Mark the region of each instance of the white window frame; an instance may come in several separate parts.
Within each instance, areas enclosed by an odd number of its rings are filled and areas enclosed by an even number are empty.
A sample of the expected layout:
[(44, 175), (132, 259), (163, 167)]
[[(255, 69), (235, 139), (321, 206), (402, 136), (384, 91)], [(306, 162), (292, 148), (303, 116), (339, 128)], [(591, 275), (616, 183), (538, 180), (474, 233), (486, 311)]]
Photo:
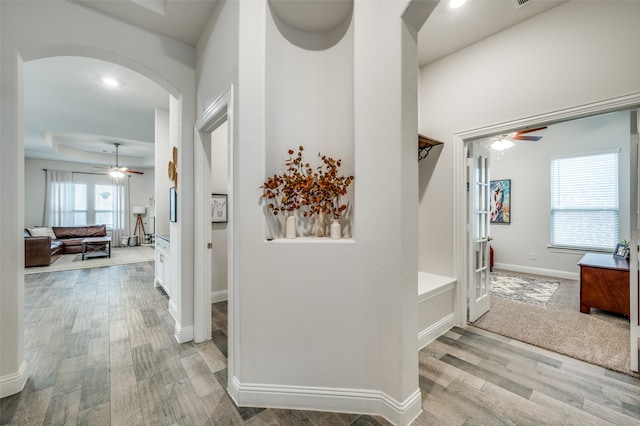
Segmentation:
[[(559, 156), (551, 157), (549, 162), (550, 168), (549, 172), (550, 184), (550, 195), (549, 228), (550, 241), (549, 248), (554, 249), (559, 249), (583, 251), (591, 251), (612, 252), (615, 247), (615, 242), (618, 241), (620, 233), (620, 196), (619, 187), (620, 165), (620, 148), (612, 149)], [(575, 210), (594, 211), (615, 211), (617, 219), (617, 225), (615, 228), (615, 235), (611, 241), (612, 247), (602, 245), (594, 246), (586, 245), (563, 244), (555, 242), (554, 233), (554, 203), (553, 196), (554, 192), (553, 167), (553, 163), (557, 160), (579, 158), (606, 154), (615, 154), (617, 162), (615, 183), (617, 190), (617, 206), (614, 208), (599, 208), (596, 206), (591, 209), (582, 208)]]
[[(86, 197), (87, 205), (85, 210), (74, 210), (74, 212), (84, 212), (86, 215), (87, 225), (98, 224), (96, 221), (96, 213), (109, 211), (107, 210), (96, 210), (95, 200), (96, 194), (96, 185), (112, 185), (112, 180), (108, 175), (98, 177), (94, 174), (86, 174), (82, 173), (78, 174), (74, 173), (73, 180), (74, 190), (76, 185), (86, 185)], [(113, 223), (111, 224), (107, 224), (107, 231), (112, 231)], [(115, 214), (112, 209), (112, 216)]]

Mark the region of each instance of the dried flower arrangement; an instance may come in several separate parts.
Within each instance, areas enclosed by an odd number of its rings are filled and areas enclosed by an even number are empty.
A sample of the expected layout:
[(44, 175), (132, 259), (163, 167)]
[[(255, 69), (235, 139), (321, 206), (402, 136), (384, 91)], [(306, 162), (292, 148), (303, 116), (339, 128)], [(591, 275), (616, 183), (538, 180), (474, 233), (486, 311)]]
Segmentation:
[(302, 207), (306, 202), (306, 195), (308, 191), (308, 187), (312, 184), (312, 178), (307, 174), (305, 168), (309, 169), (309, 164), (302, 164), (302, 152), (304, 149), (301, 145), (296, 157), (293, 150), (288, 150), (289, 157), (285, 162), (285, 171), (280, 175), (274, 175), (268, 178), (261, 187), (263, 191), (262, 197), (268, 200), (268, 206), (276, 216), (280, 212), (287, 214), (292, 212)]
[(339, 219), (342, 214), (347, 208), (346, 204), (340, 204), (340, 196), (346, 195), (348, 187), (354, 179), (354, 176), (345, 176), (339, 174), (339, 168), (341, 165), (341, 159), (335, 160), (333, 158), (318, 154), (324, 164), (318, 168), (318, 172), (314, 180), (314, 196), (310, 201), (310, 205), (313, 206), (313, 211), (317, 213), (321, 213), (331, 214), (334, 219)]
[(331, 214), (335, 219), (339, 219), (341, 215), (347, 208), (346, 204), (340, 204), (340, 197), (346, 195), (348, 186), (353, 182), (355, 176), (346, 176), (338, 174), (341, 164), (341, 160), (318, 154), (324, 164), (313, 169), (309, 163), (304, 163), (303, 158), (304, 147), (300, 145), (296, 157), (293, 150), (288, 150), (289, 157), (285, 162), (285, 171), (280, 175), (272, 175), (261, 187), (263, 191), (262, 197), (268, 201), (267, 207), (272, 210), (274, 215), (281, 213), (289, 213), (301, 208), (303, 216), (316, 213), (322, 213)]

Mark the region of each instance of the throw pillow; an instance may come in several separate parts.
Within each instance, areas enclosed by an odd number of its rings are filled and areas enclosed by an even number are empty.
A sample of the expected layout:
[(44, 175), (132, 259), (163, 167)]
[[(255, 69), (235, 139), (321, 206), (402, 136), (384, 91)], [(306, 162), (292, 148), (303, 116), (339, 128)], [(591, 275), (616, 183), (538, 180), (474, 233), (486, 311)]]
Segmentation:
[(38, 237), (49, 236), (53, 241), (57, 238), (51, 227), (35, 227), (33, 228), (27, 228), (27, 229), (32, 237)]

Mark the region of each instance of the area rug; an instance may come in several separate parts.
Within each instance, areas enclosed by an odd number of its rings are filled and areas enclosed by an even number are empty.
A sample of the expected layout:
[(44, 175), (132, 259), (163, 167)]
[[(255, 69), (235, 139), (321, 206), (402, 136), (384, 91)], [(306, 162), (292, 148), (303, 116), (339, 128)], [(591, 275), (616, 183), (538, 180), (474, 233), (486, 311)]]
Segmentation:
[(519, 275), (496, 271), (491, 274), (491, 294), (495, 296), (499, 297), (531, 304), (542, 307), (545, 307), (547, 303), (555, 293), (559, 286), (559, 282), (554, 279), (530, 276)]
[(63, 255), (50, 266), (36, 267), (25, 268), (25, 274), (29, 274), (70, 270), (101, 267), (143, 262), (155, 261), (155, 251), (153, 246), (137, 246), (135, 247), (120, 247), (112, 248), (111, 253), (111, 257), (99, 257), (82, 260), (82, 254), (69, 254)]
[(492, 295), (490, 299), (490, 311), (473, 323), (474, 326), (517, 340), (537, 346), (584, 361), (636, 377), (640, 376), (630, 370), (630, 332), (629, 321), (626, 317), (592, 308), (590, 314), (584, 314), (579, 311), (579, 281), (544, 277), (533, 275), (513, 273), (523, 279), (532, 278), (557, 282), (559, 286), (544, 306)]

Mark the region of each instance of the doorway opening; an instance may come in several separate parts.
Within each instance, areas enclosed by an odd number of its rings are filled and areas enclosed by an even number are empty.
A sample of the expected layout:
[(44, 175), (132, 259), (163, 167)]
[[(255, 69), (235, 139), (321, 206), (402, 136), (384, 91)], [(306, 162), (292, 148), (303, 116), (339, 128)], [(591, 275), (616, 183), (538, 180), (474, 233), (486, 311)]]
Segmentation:
[(231, 86), (211, 104), (195, 123), (194, 140), (195, 173), (194, 178), (195, 199), (194, 222), (195, 265), (194, 298), (194, 341), (199, 342), (206, 340), (225, 338), (221, 336), (212, 336), (212, 303), (227, 300), (227, 347), (228, 373), (231, 378), (234, 371), (236, 351), (234, 345), (237, 340), (234, 335), (234, 325), (238, 312), (234, 289), (236, 284), (234, 241), (235, 233), (233, 216), (234, 206), (233, 188), (234, 154), (233, 131), (233, 87)]
[[(629, 111), (637, 107), (640, 95), (630, 99), (616, 99), (596, 105), (589, 105), (538, 117), (534, 117), (525, 121), (518, 121), (485, 128), (475, 131), (456, 135), (456, 142), (454, 149), (456, 175), (454, 209), (456, 215), (455, 238), (455, 269), (458, 277), (458, 300), (456, 316), (460, 324), (466, 324), (470, 319), (467, 307), (467, 300), (473, 296), (474, 286), (472, 270), (475, 260), (468, 244), (468, 233), (473, 232), (469, 218), (472, 207), (467, 194), (467, 154), (472, 143), (500, 134), (529, 127), (538, 127), (548, 125), (559, 125), (582, 118), (598, 117), (607, 113), (618, 112), (626, 115), (629, 121)], [(631, 233), (632, 246), (637, 243), (633, 236), (633, 229), (638, 227), (637, 219), (633, 214), (629, 215), (629, 211), (635, 211), (631, 206), (637, 205), (637, 190), (630, 189), (626, 194), (621, 192), (621, 197), (631, 198), (625, 206), (620, 205), (621, 219), (631, 224), (631, 230), (627, 224), (625, 235), (621, 232), (620, 237), (628, 239)], [(631, 370), (638, 371), (638, 306), (631, 304), (630, 326), (631, 342), (630, 348)], [(523, 214), (527, 207), (524, 201), (528, 198), (536, 198), (535, 194), (530, 193), (520, 184), (514, 180), (512, 197), (513, 205), (513, 218), (523, 219)], [(630, 287), (632, 295), (630, 300), (637, 300), (637, 274), (632, 273)], [(629, 188), (630, 175), (619, 177), (628, 181), (625, 187)], [(510, 177), (492, 175), (491, 179), (506, 179)], [(521, 272), (536, 273), (535, 267)], [(631, 148), (633, 151), (634, 137), (631, 130)], [(509, 155), (508, 151), (500, 161), (505, 162)], [(629, 157), (626, 152), (621, 161), (628, 161)], [(629, 127), (627, 127), (626, 140), (629, 140)], [(543, 238), (548, 238), (548, 233), (543, 231)], [(512, 225), (500, 225), (505, 229)], [(498, 262), (499, 251), (497, 252), (496, 263)], [(544, 160), (549, 160), (548, 153)], [(623, 219), (623, 213), (627, 214), (625, 219)], [(527, 261), (530, 255), (527, 250)], [(633, 279), (635, 275), (636, 280), (634, 285)], [(637, 131), (635, 137), (637, 145)], [(579, 306), (574, 308), (578, 312)], [(537, 199), (543, 198), (538, 195)], [(535, 258), (535, 254), (530, 256)], [(626, 212), (622, 212), (626, 208)]]

